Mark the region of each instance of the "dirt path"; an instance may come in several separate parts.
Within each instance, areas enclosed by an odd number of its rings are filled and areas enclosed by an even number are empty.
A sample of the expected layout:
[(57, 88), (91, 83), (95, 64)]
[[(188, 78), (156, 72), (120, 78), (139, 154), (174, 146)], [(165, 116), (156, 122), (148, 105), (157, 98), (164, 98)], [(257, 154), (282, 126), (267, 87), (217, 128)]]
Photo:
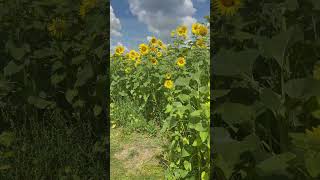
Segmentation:
[(136, 133), (126, 134), (122, 128), (116, 128), (111, 130), (110, 136), (111, 142), (110, 148), (111, 152), (111, 179), (114, 180), (163, 180), (164, 178), (164, 170), (161, 166), (159, 162), (159, 157), (162, 151), (161, 147), (163, 143), (159, 137), (148, 137), (147, 135)]

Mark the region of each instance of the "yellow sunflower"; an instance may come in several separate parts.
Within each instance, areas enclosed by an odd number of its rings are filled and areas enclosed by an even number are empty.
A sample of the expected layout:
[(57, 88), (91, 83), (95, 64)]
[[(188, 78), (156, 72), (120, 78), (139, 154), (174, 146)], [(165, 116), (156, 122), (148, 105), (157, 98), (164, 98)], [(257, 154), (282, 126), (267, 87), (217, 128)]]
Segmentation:
[(161, 52), (157, 52), (157, 57), (160, 57), (158, 58), (162, 57), (162, 53)]
[(150, 59), (150, 60), (153, 65), (157, 65), (158, 63), (157, 59), (153, 58)]
[(165, 80), (164, 85), (167, 89), (172, 89), (174, 84), (172, 80)]
[(85, 17), (86, 14), (93, 8), (97, 5), (97, 0), (83, 0), (81, 3), (80, 7), (79, 8), (79, 14), (81, 17)]
[(208, 33), (208, 28), (204, 25), (200, 25), (198, 29), (198, 34), (201, 36), (206, 36)]
[(166, 73), (165, 75), (165, 79), (169, 80), (170, 78), (171, 80), (171, 74), (170, 73)]
[(193, 25), (192, 23), (192, 32), (194, 35), (198, 35), (199, 31), (198, 33), (199, 26), (202, 25), (198, 23), (194, 23)]
[(125, 49), (124, 48), (123, 46), (117, 46), (115, 52), (117, 55), (122, 55), (123, 54)]
[(65, 20), (64, 20), (60, 18), (56, 18), (54, 19), (53, 19), (51, 23), (48, 26), (48, 30), (52, 36), (59, 38), (61, 38), (66, 30), (66, 24)]
[(177, 34), (182, 37), (186, 37), (187, 35), (187, 30), (188, 30), (186, 26), (182, 25), (183, 26), (179, 26), (176, 30)]
[(184, 57), (180, 57), (176, 60), (178, 61), (176, 62), (179, 67), (184, 67), (186, 63), (186, 61)]
[(215, 0), (215, 6), (218, 8), (219, 12), (223, 15), (231, 16), (235, 14), (241, 6), (241, 0)]
[(145, 44), (140, 44), (139, 47), (140, 53), (143, 55), (147, 54), (149, 51), (149, 47)]
[(157, 40), (155, 37), (152, 37), (150, 41), (150, 42), (152, 46), (156, 46), (158, 41)]
[(196, 45), (197, 47), (201, 48), (205, 48), (206, 46), (206, 44), (203, 38), (199, 38), (198, 40), (197, 38)]
[(313, 75), (314, 79), (320, 80), (320, 61), (318, 61), (314, 64)]
[(137, 52), (135, 50), (131, 50), (129, 53), (129, 55), (128, 55), (131, 60), (135, 60), (137, 56)]

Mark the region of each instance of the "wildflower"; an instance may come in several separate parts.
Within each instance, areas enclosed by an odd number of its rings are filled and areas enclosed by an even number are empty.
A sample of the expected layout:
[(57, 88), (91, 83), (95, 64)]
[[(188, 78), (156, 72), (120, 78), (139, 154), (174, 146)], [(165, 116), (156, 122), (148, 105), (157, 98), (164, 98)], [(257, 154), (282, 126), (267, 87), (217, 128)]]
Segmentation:
[(174, 84), (172, 80), (165, 80), (164, 85), (167, 89), (172, 89)]
[(116, 48), (116, 52), (114, 52), (118, 55), (122, 55), (124, 52), (124, 47), (122, 46), (117, 46)]
[(66, 30), (66, 22), (62, 19), (58, 18), (54, 18), (56, 19), (53, 19), (51, 23), (48, 26), (48, 30), (52, 36), (59, 38), (60, 38), (64, 35), (63, 34)]
[(215, 5), (218, 9), (222, 15), (227, 15), (231, 16), (235, 14), (240, 7), (241, 5), (241, 0), (215, 0)]
[(186, 63), (185, 58), (183, 57), (179, 57), (177, 60), (177, 65), (180, 67), (184, 67)]
[(139, 49), (141, 54), (144, 55), (148, 53), (149, 51), (149, 49), (147, 45), (145, 44), (140, 44)]

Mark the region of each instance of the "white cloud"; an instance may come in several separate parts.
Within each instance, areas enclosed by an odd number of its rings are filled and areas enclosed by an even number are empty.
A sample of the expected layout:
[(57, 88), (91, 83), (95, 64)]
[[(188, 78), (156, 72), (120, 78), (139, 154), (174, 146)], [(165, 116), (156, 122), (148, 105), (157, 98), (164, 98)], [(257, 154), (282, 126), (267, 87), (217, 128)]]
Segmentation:
[(131, 13), (137, 17), (139, 21), (147, 25), (149, 31), (154, 34), (157, 38), (160, 38), (166, 41), (170, 39), (170, 34), (171, 30), (175, 29), (178, 25), (183, 24), (187, 25), (190, 29), (192, 23), (196, 21), (196, 19), (192, 17), (196, 10), (193, 6), (192, 0), (160, 0), (162, 1), (156, 0), (128, 0)]
[(199, 2), (206, 2), (208, 0), (196, 0)]
[(110, 6), (110, 31), (111, 37), (114, 36), (120, 36), (122, 35), (120, 31), (121, 29), (121, 24), (119, 19), (115, 16), (112, 6)]

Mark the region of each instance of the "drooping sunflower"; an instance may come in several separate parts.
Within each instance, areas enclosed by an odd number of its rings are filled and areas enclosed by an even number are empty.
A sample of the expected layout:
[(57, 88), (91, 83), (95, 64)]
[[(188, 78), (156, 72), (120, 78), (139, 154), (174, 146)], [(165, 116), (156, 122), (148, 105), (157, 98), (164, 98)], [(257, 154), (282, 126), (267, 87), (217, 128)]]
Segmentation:
[(82, 18), (85, 17), (88, 12), (97, 5), (97, 0), (83, 0), (80, 5), (79, 10), (79, 14)]
[(199, 38), (198, 40), (197, 38), (196, 45), (197, 47), (201, 48), (205, 48), (206, 46), (206, 44), (203, 38)]
[(198, 35), (202, 36), (206, 36), (208, 33), (208, 28), (204, 25), (200, 25), (198, 29)]
[(56, 18), (52, 20), (52, 21), (48, 26), (48, 30), (52, 36), (59, 38), (61, 38), (65, 32), (66, 30), (66, 24), (65, 20), (64, 20), (60, 18)]
[(215, 5), (218, 10), (222, 15), (231, 16), (235, 14), (241, 6), (241, 0), (215, 0)]
[(158, 63), (157, 59), (153, 58), (150, 59), (150, 60), (153, 65), (157, 65)]
[(115, 50), (115, 53), (118, 55), (122, 55), (124, 52), (125, 48), (122, 46), (117, 46)]
[(164, 84), (165, 88), (170, 89), (172, 89), (174, 84), (172, 80), (165, 80)]
[(184, 57), (180, 57), (176, 60), (178, 61), (176, 62), (179, 67), (184, 67), (186, 63), (186, 61)]
[(145, 44), (140, 44), (139, 47), (140, 52), (143, 56), (144, 55), (148, 54), (149, 50), (149, 47)]
[(187, 32), (188, 30), (186, 26), (182, 25), (183, 26), (179, 26), (176, 30), (176, 31), (178, 35), (178, 36), (185, 37), (187, 36)]

